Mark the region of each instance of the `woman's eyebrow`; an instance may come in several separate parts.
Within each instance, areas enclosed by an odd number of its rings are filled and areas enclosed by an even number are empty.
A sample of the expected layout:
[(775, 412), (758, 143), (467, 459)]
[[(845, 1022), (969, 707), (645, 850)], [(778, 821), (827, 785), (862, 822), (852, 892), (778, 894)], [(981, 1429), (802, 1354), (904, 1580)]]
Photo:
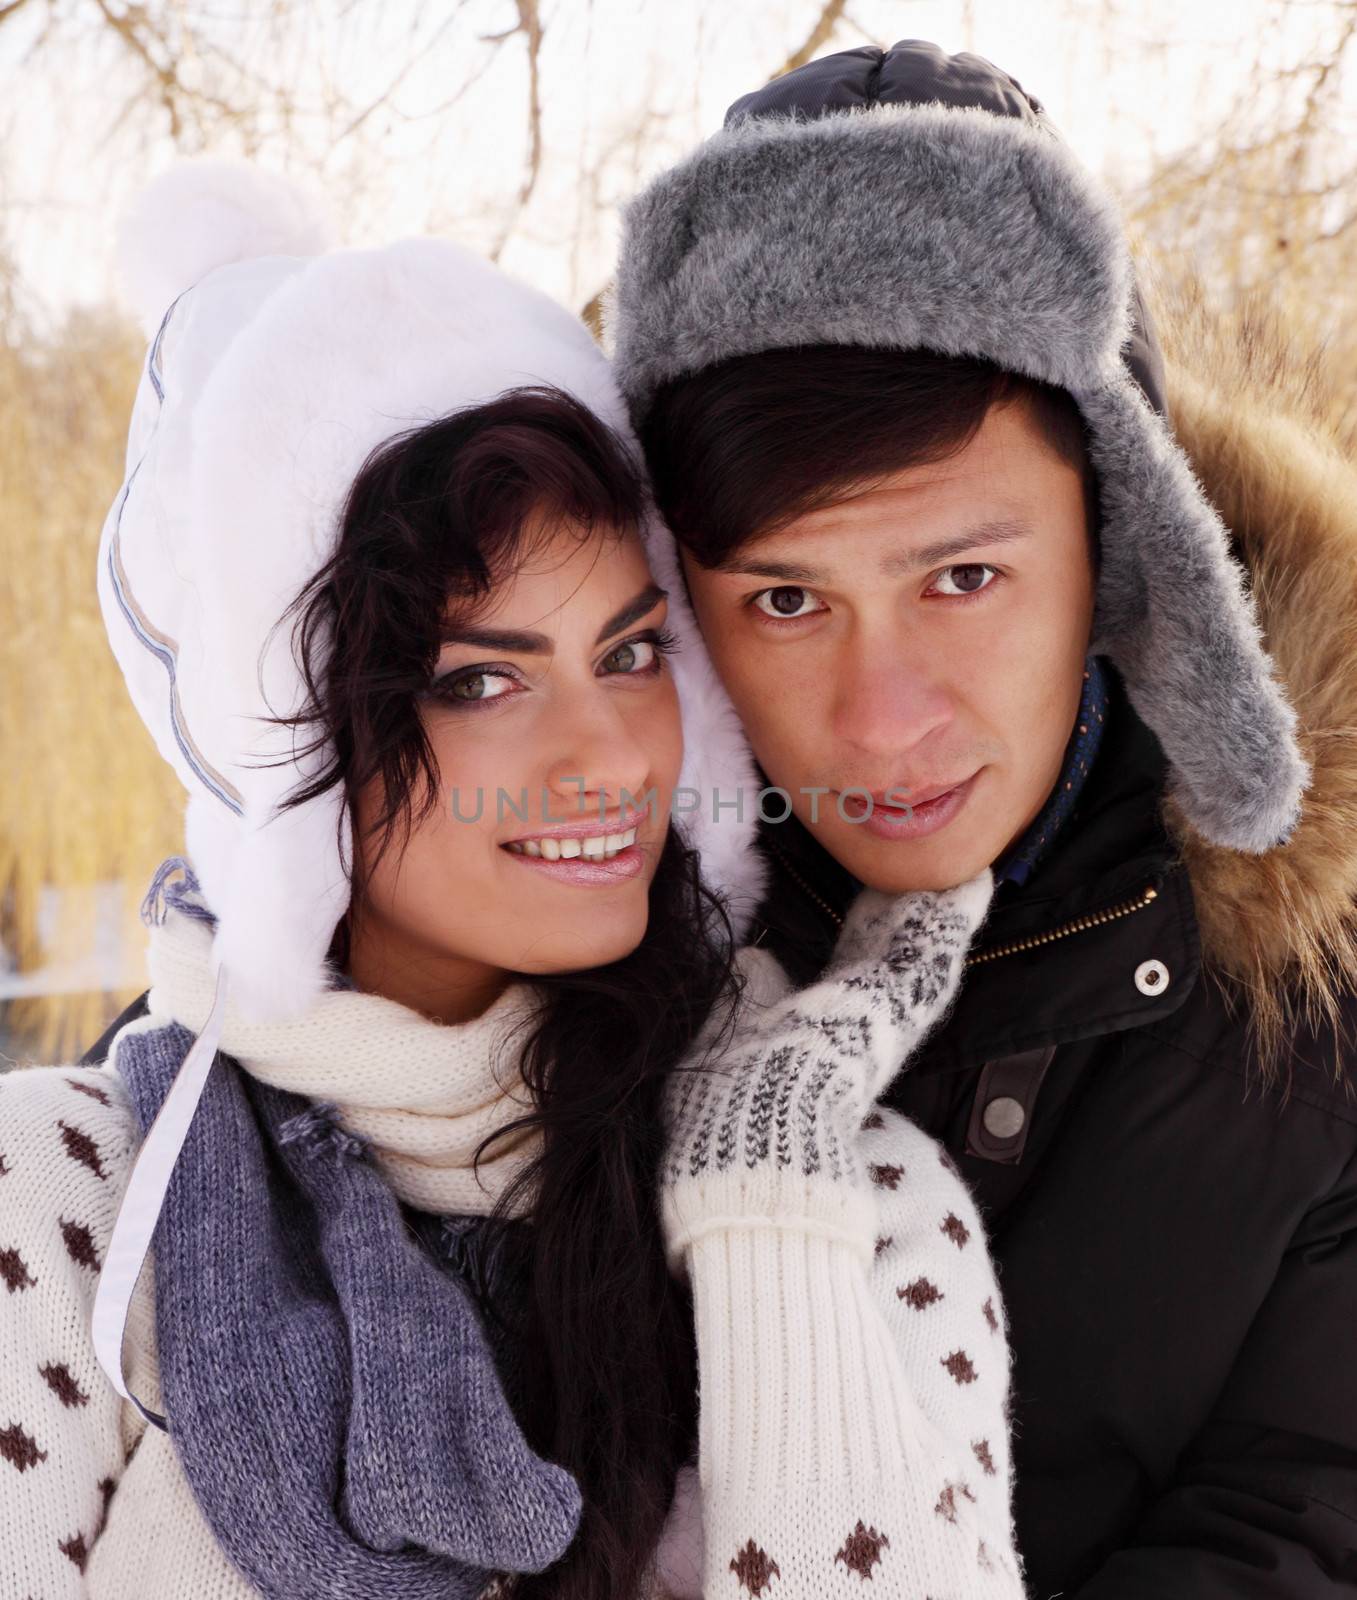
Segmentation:
[(462, 624), (454, 624), (440, 634), (440, 644), (461, 644), (508, 653), (547, 654), (554, 651), (554, 642), (546, 635), (534, 632), (491, 629)]
[(608, 620), (596, 636), (595, 645), (601, 644), (613, 635), (645, 615), (662, 599), (667, 598), (668, 591), (656, 583), (652, 582)]
[[(506, 630), (454, 623), (440, 634), (440, 644), (459, 644), (508, 653), (535, 654), (549, 654), (554, 652), (554, 640), (547, 635), (532, 631)], [(667, 590), (652, 582), (610, 618), (597, 635), (594, 644), (600, 644), (651, 610), (662, 599), (667, 598)]]

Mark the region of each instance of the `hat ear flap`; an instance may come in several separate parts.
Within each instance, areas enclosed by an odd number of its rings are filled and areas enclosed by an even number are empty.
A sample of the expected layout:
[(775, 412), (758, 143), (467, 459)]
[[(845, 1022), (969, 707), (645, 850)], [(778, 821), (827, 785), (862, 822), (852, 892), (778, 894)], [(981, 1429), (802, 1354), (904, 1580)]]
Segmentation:
[(153, 337), (170, 305), (187, 289), (217, 267), (265, 256), (311, 256), (324, 253), (334, 240), (334, 224), (327, 206), (317, 195), (281, 175), (243, 163), (206, 159), (178, 163), (147, 184), (120, 219), (117, 232), (116, 267), (123, 290), (148, 339)]
[(1312, 772), (1297, 743), (1298, 719), (1268, 655), (1244, 569), (1231, 552), (1228, 531), (1202, 490), (1185, 455), (1139, 391), (1117, 383), (1078, 397), (1090, 426), (1090, 450), (1101, 488), (1101, 559), (1091, 649), (1116, 665), (1136, 713), (1157, 735), (1171, 768), (1167, 792), (1201, 836), (1225, 848), (1263, 853), (1286, 840), (1297, 822)]

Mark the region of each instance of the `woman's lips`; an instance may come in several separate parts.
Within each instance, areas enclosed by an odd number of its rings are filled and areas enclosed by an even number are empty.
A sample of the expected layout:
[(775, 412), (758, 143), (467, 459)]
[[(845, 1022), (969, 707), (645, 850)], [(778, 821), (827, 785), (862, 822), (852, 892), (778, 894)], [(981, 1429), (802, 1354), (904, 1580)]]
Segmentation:
[(602, 817), (544, 829), (503, 842), (500, 847), (512, 859), (548, 875), (553, 881), (566, 885), (603, 887), (622, 884), (635, 878), (645, 867), (645, 848), (638, 838), (640, 827), (649, 819), (652, 808), (648, 805), (627, 815), (625, 824)]
[(841, 794), (837, 797), (843, 811), (848, 813), (849, 825), (888, 841), (911, 840), (931, 835), (950, 823), (966, 803), (980, 775), (979, 771), (956, 787), (926, 802), (913, 804), (910, 810), (873, 802), (870, 816), (865, 814), (868, 806), (859, 794)]
[(542, 857), (536, 857), (504, 851), (509, 858), (527, 868), (546, 875), (556, 882), (567, 885), (601, 887), (614, 886), (630, 881), (643, 871), (645, 863), (645, 851), (639, 843), (633, 843), (610, 857), (599, 860), (591, 860), (581, 857), (552, 861)]

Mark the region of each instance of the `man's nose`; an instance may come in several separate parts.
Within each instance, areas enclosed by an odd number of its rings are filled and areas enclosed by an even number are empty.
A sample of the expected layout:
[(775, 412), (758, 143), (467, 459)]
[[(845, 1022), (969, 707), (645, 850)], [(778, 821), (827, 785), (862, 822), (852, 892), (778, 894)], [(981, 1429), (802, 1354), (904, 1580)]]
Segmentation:
[(831, 713), (831, 730), (835, 739), (868, 757), (898, 756), (910, 751), (946, 727), (953, 717), (952, 699), (927, 656), (920, 660), (895, 630), (884, 630), (850, 639), (837, 666)]

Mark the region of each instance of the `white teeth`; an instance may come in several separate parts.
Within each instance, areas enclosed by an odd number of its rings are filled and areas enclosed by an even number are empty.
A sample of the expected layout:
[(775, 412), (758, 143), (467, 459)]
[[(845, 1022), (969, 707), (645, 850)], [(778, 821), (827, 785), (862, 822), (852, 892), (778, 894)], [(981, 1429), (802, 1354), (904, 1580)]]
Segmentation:
[(638, 830), (634, 827), (622, 832), (583, 839), (546, 837), (510, 842), (507, 847), (511, 852), (551, 861), (577, 858), (594, 861), (610, 858), (635, 843)]

